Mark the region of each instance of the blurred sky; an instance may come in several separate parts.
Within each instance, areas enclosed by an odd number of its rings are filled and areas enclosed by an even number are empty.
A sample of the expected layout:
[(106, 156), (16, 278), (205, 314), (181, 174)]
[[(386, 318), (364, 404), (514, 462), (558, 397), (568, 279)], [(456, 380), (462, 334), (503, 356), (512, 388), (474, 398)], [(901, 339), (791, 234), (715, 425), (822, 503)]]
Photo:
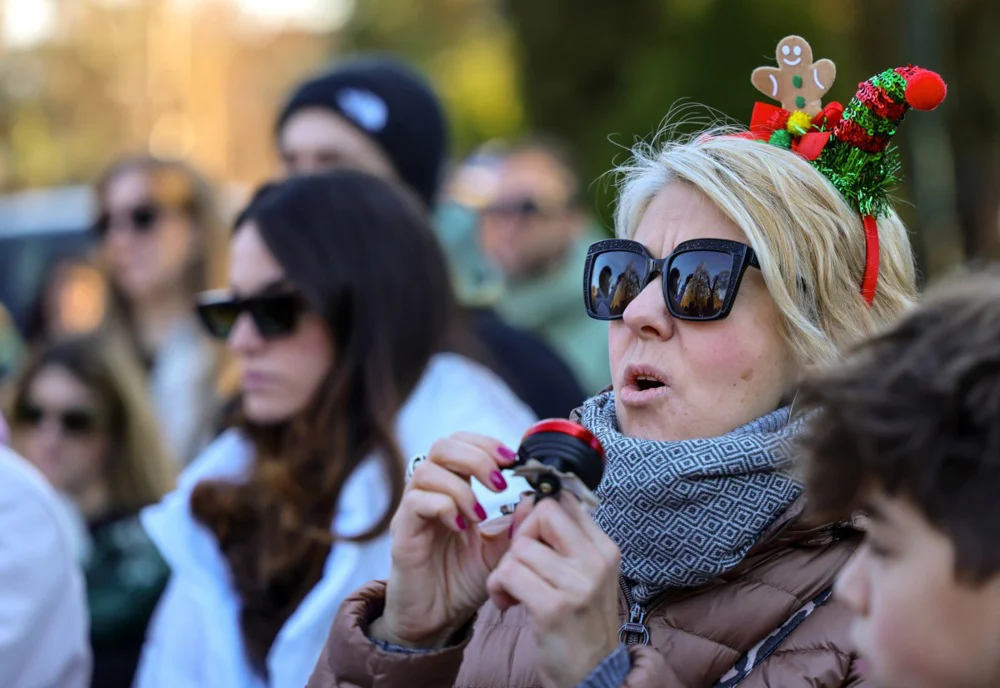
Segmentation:
[[(239, 7), (249, 21), (270, 29), (292, 29), (321, 32), (327, 32), (340, 27), (348, 20), (354, 8), (354, 0), (228, 0), (232, 4)], [(29, 48), (47, 39), (54, 29), (60, 0), (1, 0), (4, 20), (0, 22), (3, 32), (1, 44), (9, 49)], [(167, 0), (178, 5), (196, 5), (200, 0)], [(112, 5), (127, 4), (136, 0), (103, 0), (103, 4)]]

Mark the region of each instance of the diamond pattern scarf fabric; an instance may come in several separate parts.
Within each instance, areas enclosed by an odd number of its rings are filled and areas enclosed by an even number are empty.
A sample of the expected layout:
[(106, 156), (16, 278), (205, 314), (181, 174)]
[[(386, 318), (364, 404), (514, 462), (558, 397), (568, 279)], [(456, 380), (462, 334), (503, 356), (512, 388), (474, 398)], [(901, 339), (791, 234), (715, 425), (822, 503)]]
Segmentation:
[(622, 554), (622, 573), (631, 582), (633, 596), (643, 604), (669, 588), (698, 586), (739, 564), (769, 525), (795, 501), (801, 493), (801, 485), (787, 472), (792, 460), (794, 439), (804, 425), (800, 419), (790, 422), (790, 407), (781, 408), (720, 437), (678, 441), (654, 441), (625, 437), (618, 428), (613, 391), (589, 399), (582, 409), (581, 422), (602, 441), (607, 457), (606, 473), (596, 493), (601, 503), (595, 515), (596, 522), (618, 544)]

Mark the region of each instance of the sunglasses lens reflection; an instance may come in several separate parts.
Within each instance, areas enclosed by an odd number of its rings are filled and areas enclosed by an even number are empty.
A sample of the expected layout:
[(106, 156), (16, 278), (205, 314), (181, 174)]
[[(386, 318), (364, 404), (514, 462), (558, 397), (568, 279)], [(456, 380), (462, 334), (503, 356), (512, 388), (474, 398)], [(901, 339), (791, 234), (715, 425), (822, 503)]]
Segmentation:
[(734, 258), (731, 254), (717, 251), (697, 250), (677, 254), (670, 263), (666, 277), (665, 292), (671, 311), (681, 316), (696, 319), (710, 319), (718, 316), (723, 310), (729, 287)]
[(620, 317), (631, 301), (638, 296), (646, 279), (646, 262), (644, 256), (628, 251), (610, 251), (596, 255), (591, 273), (591, 282), (589, 292), (589, 309), (596, 317)]

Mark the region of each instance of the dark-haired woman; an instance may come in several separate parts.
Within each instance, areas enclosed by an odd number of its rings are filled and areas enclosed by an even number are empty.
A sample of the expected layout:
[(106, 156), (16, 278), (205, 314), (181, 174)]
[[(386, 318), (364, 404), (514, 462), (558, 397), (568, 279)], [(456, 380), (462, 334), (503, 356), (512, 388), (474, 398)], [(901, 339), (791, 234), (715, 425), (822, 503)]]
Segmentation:
[[(427, 452), (436, 439), (469, 425), (513, 445), (533, 420), (531, 412), (488, 370), (457, 354), (444, 353), (452, 335), (453, 300), (443, 256), (416, 203), (390, 183), (359, 172), (341, 171), (293, 179), (262, 190), (240, 217), (230, 246), (230, 290), (203, 296), (199, 310), (206, 327), (229, 346), (242, 363), (241, 423), (212, 444), (181, 478), (179, 490), (144, 514), (144, 523), (175, 572), (149, 634), (137, 685), (296, 688), (304, 685), (318, 656), (336, 610), (348, 593), (369, 578), (387, 575), (389, 562), (388, 522), (402, 494), (404, 459)], [(475, 511), (493, 514), (517, 487), (497, 471), (477, 487)]]

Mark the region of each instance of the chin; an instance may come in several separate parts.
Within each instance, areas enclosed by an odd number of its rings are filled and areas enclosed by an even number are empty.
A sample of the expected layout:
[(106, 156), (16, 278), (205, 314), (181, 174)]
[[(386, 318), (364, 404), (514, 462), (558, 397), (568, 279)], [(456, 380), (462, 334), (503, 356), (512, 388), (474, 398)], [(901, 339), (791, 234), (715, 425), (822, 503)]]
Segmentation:
[(155, 283), (147, 280), (145, 275), (132, 275), (131, 272), (119, 276), (117, 280), (118, 286), (127, 298), (135, 300), (143, 300), (157, 291)]
[(294, 415), (295, 409), (277, 400), (263, 396), (245, 394), (242, 402), (243, 412), (246, 418), (253, 423), (263, 425), (273, 425), (287, 420)]

